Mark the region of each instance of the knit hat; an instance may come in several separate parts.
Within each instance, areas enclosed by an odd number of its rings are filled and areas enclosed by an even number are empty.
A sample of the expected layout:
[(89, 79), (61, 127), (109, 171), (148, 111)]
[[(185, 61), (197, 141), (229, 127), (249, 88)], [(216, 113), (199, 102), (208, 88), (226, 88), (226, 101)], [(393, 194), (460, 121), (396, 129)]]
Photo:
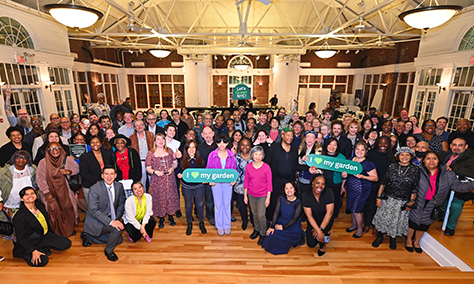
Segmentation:
[(400, 147), (395, 155), (395, 157), (399, 157), (397, 156), (401, 153), (408, 153), (412, 155), (412, 157), (415, 157), (415, 154), (409, 147), (405, 146), (404, 147)]

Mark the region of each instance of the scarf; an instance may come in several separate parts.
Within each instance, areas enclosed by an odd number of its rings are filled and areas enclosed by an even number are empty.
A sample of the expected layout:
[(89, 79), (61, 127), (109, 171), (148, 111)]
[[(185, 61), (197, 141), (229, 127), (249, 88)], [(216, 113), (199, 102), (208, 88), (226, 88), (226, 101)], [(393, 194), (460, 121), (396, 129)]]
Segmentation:
[(146, 199), (145, 195), (142, 195), (141, 201), (141, 205), (140, 202), (138, 200), (137, 196), (135, 196), (136, 208), (136, 213), (135, 217), (138, 222), (141, 224), (146, 213)]

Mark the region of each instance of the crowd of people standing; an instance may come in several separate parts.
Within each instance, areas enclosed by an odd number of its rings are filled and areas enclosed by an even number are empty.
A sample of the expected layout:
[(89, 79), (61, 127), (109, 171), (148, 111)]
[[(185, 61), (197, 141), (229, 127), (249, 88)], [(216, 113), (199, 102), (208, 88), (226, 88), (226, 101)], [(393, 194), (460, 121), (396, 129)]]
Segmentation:
[[(5, 213), (0, 219), (12, 219), (17, 234), (5, 237), (14, 239), (14, 256), (23, 258), (31, 266), (47, 265), (50, 248), (64, 250), (70, 246), (69, 237), (75, 235), (81, 209), (87, 212), (81, 237), (84, 248), (94, 244), (106, 244), (104, 252), (109, 261), (119, 260), (113, 249), (123, 241), (122, 231), (131, 242), (154, 240), (154, 227), (176, 226), (176, 218), (182, 218), (179, 196), (183, 195), (187, 227), (186, 235), (192, 235), (195, 213), (201, 234), (206, 234), (205, 218), (216, 228), (218, 236), (231, 235), (234, 203), (240, 213), (242, 230), (246, 230), (250, 221), (254, 231), (248, 236), (270, 253), (282, 254), (299, 245), (318, 246), (318, 256), (325, 255), (334, 221), (343, 209), (352, 215), (352, 225), (345, 230), (357, 239), (370, 231), (374, 236), (373, 247), (381, 246), (385, 233), (390, 239), (390, 249), (396, 249), (396, 237), (407, 236), (405, 247), (407, 251), (421, 253), (420, 238), (434, 221), (432, 211), (444, 205), (450, 190), (456, 190), (445, 234), (453, 235), (465, 201), (473, 199), (474, 183), (459, 181), (474, 176), (474, 134), (469, 121), (464, 119), (457, 121), (457, 131), (446, 133), (447, 119), (426, 120), (418, 127), (418, 119), (403, 109), (397, 117), (378, 116), (373, 109), (360, 121), (348, 115), (338, 118), (337, 113), (328, 106), (319, 116), (312, 107), (305, 115), (279, 108), (277, 112), (262, 110), (257, 113), (241, 107), (217, 113), (191, 114), (186, 108), (160, 111), (133, 112), (126, 104), (109, 109), (102, 93), (94, 104), (88, 102), (89, 114), (64, 117), (52, 113), (44, 131), (39, 118), (30, 116), (21, 108), (15, 117), (7, 103), (6, 110), (11, 126), (6, 133), (10, 141), (0, 148), (0, 207)], [(239, 173), (238, 180), (230, 183), (191, 183), (183, 180), (183, 171), (189, 168), (234, 169)], [(307, 164), (311, 153), (361, 163), (362, 173), (354, 175), (339, 171), (323, 170)], [(82, 189), (76, 192), (69, 184), (79, 175), (82, 179)], [(38, 239), (32, 242), (29, 234), (36, 234)], [(71, 155), (78, 149), (83, 149), (83, 154)], [(343, 195), (347, 203), (343, 207)]]

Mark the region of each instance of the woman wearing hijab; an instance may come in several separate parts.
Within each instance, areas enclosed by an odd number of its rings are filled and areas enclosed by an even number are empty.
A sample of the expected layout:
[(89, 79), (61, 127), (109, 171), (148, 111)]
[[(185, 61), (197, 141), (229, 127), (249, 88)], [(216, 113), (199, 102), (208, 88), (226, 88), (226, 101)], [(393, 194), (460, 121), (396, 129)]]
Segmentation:
[(70, 190), (67, 178), (67, 176), (74, 175), (79, 173), (79, 166), (71, 156), (67, 155), (61, 145), (57, 142), (52, 142), (48, 144), (45, 153), (45, 157), (39, 163), (37, 171), (37, 183), (41, 193), (45, 197), (43, 202), (50, 217), (50, 223), (55, 233), (67, 237), (75, 235), (74, 227), (78, 222), (78, 218), (77, 201), (74, 195), (74, 192)]

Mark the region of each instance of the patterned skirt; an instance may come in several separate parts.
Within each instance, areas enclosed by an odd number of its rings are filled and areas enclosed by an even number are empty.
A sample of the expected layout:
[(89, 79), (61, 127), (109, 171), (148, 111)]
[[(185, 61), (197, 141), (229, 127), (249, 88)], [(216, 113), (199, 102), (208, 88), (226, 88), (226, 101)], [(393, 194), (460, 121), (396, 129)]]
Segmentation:
[(382, 206), (378, 208), (373, 220), (373, 224), (378, 232), (385, 233), (390, 237), (394, 238), (397, 237), (406, 236), (408, 232), (408, 223), (409, 211), (401, 210), (401, 207), (404, 206), (407, 201), (394, 199), (389, 196), (387, 200), (382, 200)]

